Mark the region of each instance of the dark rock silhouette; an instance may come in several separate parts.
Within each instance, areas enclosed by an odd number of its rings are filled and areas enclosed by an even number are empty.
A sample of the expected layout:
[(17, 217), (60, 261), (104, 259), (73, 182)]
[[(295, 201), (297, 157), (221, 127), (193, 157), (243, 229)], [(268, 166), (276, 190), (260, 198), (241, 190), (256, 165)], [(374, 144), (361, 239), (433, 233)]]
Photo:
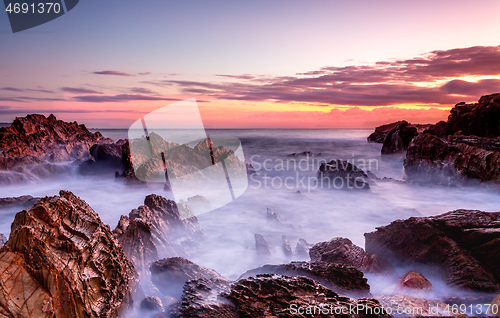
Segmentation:
[(410, 142), (418, 133), (417, 128), (411, 125), (407, 121), (403, 121), (398, 124), (389, 132), (384, 140), (383, 145), (381, 151), (382, 154), (387, 154), (402, 153), (407, 149)]
[(336, 159), (337, 160), (332, 160), (328, 163), (321, 163), (317, 176), (319, 185), (318, 188), (329, 189), (337, 189), (360, 190), (368, 190), (370, 187), (368, 181), (368, 176), (365, 172), (354, 165), (350, 162)]

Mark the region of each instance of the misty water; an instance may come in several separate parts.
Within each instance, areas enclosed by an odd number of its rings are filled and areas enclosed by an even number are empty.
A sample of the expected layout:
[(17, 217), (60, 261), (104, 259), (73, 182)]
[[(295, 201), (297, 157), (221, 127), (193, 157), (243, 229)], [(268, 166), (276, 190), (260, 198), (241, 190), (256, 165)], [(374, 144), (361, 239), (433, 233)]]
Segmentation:
[[(426, 187), (396, 182), (374, 182), (369, 191), (352, 191), (315, 188), (313, 182), (308, 188), (308, 181), (315, 177), (321, 160), (340, 159), (347, 160), (365, 169), (369, 169), (380, 178), (385, 177), (401, 179), (404, 173), (401, 155), (380, 157), (381, 144), (369, 143), (365, 140), (372, 130), (339, 130), (209, 130), (210, 135), (233, 135), (241, 140), (247, 163), (251, 163), (257, 171), (244, 194), (231, 203), (215, 210), (198, 216), (198, 220), (206, 235), (200, 251), (190, 257), (191, 261), (213, 269), (231, 279), (235, 279), (248, 270), (262, 265), (287, 263), (293, 260), (309, 260), (308, 256), (286, 257), (282, 250), (282, 235), (286, 235), (294, 250), (298, 239), (302, 238), (312, 245), (336, 237), (347, 237), (359, 246), (364, 247), (364, 233), (374, 231), (376, 227), (388, 224), (393, 220), (419, 216), (436, 215), (456, 209), (474, 209), (491, 212), (500, 211), (500, 195), (498, 191), (489, 189), (433, 186)], [(0, 188), (0, 197), (31, 195), (37, 197), (56, 195), (61, 190), (69, 190), (87, 202), (113, 230), (121, 215), (127, 215), (133, 209), (143, 204), (145, 196), (154, 193), (173, 200), (172, 192), (164, 192), (163, 184), (152, 184), (148, 186), (131, 186), (114, 177), (114, 173), (96, 176), (83, 176), (78, 174), (76, 165), (73, 173), (56, 179), (47, 179), (28, 184)], [(0, 209), (0, 233), (9, 234), (11, 221), (20, 208)], [(262, 234), (270, 244), (272, 251), (270, 256), (256, 255), (254, 233)], [(373, 295), (383, 291), (390, 282), (369, 275)], [(443, 285), (439, 277), (428, 277), (434, 285), (436, 296), (453, 293)], [(117, 140), (126, 138), (127, 130), (100, 130), (104, 136)], [(267, 208), (278, 212), (284, 224), (280, 225), (266, 220)], [(287, 157), (292, 153), (299, 153), (305, 151), (322, 154), (310, 158), (302, 157)], [(289, 177), (287, 185), (282, 182)], [(399, 269), (402, 275), (405, 269)]]

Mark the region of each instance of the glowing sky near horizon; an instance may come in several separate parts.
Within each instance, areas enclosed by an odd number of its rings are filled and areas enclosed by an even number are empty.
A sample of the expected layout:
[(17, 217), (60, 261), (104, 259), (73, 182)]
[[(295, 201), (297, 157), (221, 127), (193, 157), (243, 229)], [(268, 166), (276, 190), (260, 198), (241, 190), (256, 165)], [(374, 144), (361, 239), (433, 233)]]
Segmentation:
[[(498, 23), (499, 1), (265, 1), (128, 1), (108, 0), (104, 1), (81, 1), (75, 9), (60, 18), (33, 29), (15, 34), (11, 33), (6, 13), (0, 13), (0, 122), (9, 122), (28, 113), (55, 113), (58, 118), (85, 123), (88, 127), (126, 127), (142, 115), (180, 99), (195, 97), (199, 101), (200, 111), (207, 128), (370, 128), (387, 122), (405, 119), (418, 123), (435, 122), (445, 118), (455, 102), (476, 100), (482, 95), (500, 92), (500, 27)], [(428, 65), (419, 67), (414, 61), (436, 51), (443, 51), (454, 59), (442, 59), (439, 54), (432, 56)]]

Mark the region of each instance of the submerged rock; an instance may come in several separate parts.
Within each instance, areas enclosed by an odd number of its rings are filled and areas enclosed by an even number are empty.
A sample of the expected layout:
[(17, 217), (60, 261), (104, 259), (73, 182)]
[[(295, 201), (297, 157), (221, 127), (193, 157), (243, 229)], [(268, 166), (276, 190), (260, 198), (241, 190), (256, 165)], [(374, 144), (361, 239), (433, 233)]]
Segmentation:
[(368, 176), (365, 172), (354, 165), (350, 162), (336, 159), (337, 160), (332, 160), (328, 163), (322, 163), (317, 174), (318, 182), (318, 187), (324, 189), (340, 189), (359, 190), (361, 189), (366, 190), (370, 188), (368, 181)]
[(98, 215), (82, 200), (75, 196), (71, 192), (61, 191), (59, 196), (42, 198), (31, 210), (17, 213), (9, 240), (0, 250), (0, 315), (8, 317), (116, 317), (131, 305), (137, 285), (137, 272), (108, 227), (102, 223)]
[(500, 292), (500, 212), (493, 213), (471, 210), (457, 210), (440, 215), (431, 217), (413, 217), (406, 220), (397, 220), (386, 226), (379, 227), (375, 232), (365, 234), (365, 246), (368, 253), (377, 254), (396, 265), (423, 265), (430, 266), (435, 270), (442, 271), (446, 282), (451, 286), (473, 291), (492, 292)]
[(144, 201), (144, 205), (131, 211), (128, 217), (122, 216), (117, 226), (113, 232), (122, 245), (125, 252), (134, 263), (138, 270), (142, 271), (148, 267), (150, 263), (164, 257), (183, 256), (188, 256), (192, 247), (203, 237), (203, 231), (200, 226), (196, 217), (184, 218), (189, 215), (192, 215), (188, 206), (183, 204), (176, 204), (175, 202), (153, 194), (146, 197)]
[(305, 276), (317, 281), (338, 293), (356, 296), (370, 296), (370, 287), (367, 283), (367, 279), (363, 277), (363, 273), (352, 267), (343, 265), (324, 262), (292, 262), (288, 264), (274, 265), (267, 265), (245, 272), (238, 280), (244, 279), (261, 274), (277, 274), (291, 276)]
[(143, 310), (144, 309), (148, 311), (159, 312), (163, 312), (164, 308), (162, 302), (160, 298), (156, 296), (149, 296), (142, 300), (140, 306)]
[[(266, 274), (240, 280), (234, 284), (227, 298), (236, 306), (240, 317), (310, 317), (313, 309), (323, 308), (322, 315), (329, 317), (339, 316), (346, 317), (370, 317), (375, 313), (379, 317), (392, 317), (384, 313), (383, 309), (378, 301), (374, 299), (362, 298), (356, 300), (340, 296), (332, 290), (309, 278), (302, 276), (293, 277), (273, 274)], [(356, 308), (354, 312), (348, 308)], [(319, 316), (317, 310), (315, 316)], [(299, 307), (303, 308), (300, 312)]]
[(309, 254), (309, 250), (312, 246), (312, 244), (309, 244), (305, 239), (301, 238), (300, 237), (296, 245), (296, 254), (300, 256), (308, 256)]
[(293, 254), (292, 249), (290, 243), (285, 235), (283, 235), (282, 238), (282, 249), (285, 255), (288, 256), (292, 256)]
[(203, 278), (209, 279), (214, 278), (225, 280), (225, 278), (213, 270), (196, 264), (186, 259), (179, 257), (174, 257), (172, 258), (162, 259), (151, 264), (150, 269), (152, 282), (163, 294), (178, 298), (182, 295), (183, 285), (189, 280)]
[(342, 264), (352, 266), (365, 273), (381, 273), (393, 270), (388, 263), (377, 255), (372, 255), (367, 253), (360, 247), (352, 243), (349, 239), (338, 237), (326, 242), (317, 243), (310, 249), (309, 254), (312, 262), (320, 261), (337, 264)]

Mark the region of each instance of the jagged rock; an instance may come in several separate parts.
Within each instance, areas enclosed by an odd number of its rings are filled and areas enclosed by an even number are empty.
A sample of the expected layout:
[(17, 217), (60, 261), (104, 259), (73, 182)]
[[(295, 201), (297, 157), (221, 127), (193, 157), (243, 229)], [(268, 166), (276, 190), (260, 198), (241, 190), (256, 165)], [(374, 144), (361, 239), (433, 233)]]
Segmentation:
[(397, 285), (397, 289), (404, 292), (415, 293), (424, 295), (432, 291), (432, 285), (425, 277), (418, 273), (414, 271), (409, 271), (398, 279)]
[[(128, 217), (122, 216), (117, 226), (113, 232), (122, 245), (125, 252), (133, 262), (137, 269), (141, 272), (148, 268), (148, 264), (160, 258), (178, 256), (188, 256), (192, 247), (203, 237), (203, 231), (200, 226), (196, 217), (182, 218), (192, 214), (188, 206), (183, 204), (176, 204), (175, 202), (153, 194), (146, 197), (144, 201), (144, 205), (131, 211)], [(185, 243), (188, 241), (193, 243), (191, 244)]]
[[(337, 316), (348, 317), (368, 317), (367, 312), (372, 310), (372, 312), (381, 313), (377, 317), (392, 317), (384, 313), (382, 308), (377, 300), (373, 299), (361, 298), (356, 300), (341, 296), (317, 282), (309, 278), (301, 276), (292, 277), (272, 274), (265, 274), (240, 280), (233, 285), (231, 293), (226, 297), (235, 304), (240, 317), (311, 317), (311, 312), (315, 307), (334, 311), (324, 316), (331, 317)], [(349, 312), (349, 307), (360, 308), (351, 314)], [(298, 308), (302, 307), (303, 312), (299, 313)], [(342, 316), (342, 308), (345, 308), (345, 314)], [(309, 312), (306, 312), (306, 308), (309, 308)], [(338, 312), (334, 313), (336, 307)]]
[(297, 255), (304, 256), (308, 256), (309, 254), (309, 250), (312, 246), (312, 245), (308, 243), (305, 239), (301, 238), (300, 237), (296, 245), (296, 251)]
[(363, 277), (363, 273), (352, 267), (343, 265), (324, 262), (290, 262), (292, 263), (277, 265), (267, 265), (245, 272), (238, 280), (244, 279), (261, 274), (277, 274), (291, 276), (305, 276), (317, 281), (338, 293), (356, 296), (370, 296), (370, 287), (367, 283), (367, 279)]
[(18, 206), (31, 207), (37, 203), (40, 199), (41, 198), (37, 198), (30, 195), (24, 195), (26, 196), (14, 197), (0, 198), (0, 208), (15, 206)]
[(150, 269), (152, 282), (164, 295), (168, 295), (178, 299), (181, 296), (184, 284), (189, 280), (193, 279), (204, 278), (208, 279), (213, 278), (227, 280), (215, 271), (198, 265), (190, 261), (180, 257), (174, 257), (172, 258), (162, 259), (151, 264)]
[(255, 239), (255, 243), (257, 251), (257, 254), (270, 255), (271, 253), (270, 247), (268, 243), (265, 239), (261, 234), (256, 234), (254, 235)]
[(5, 236), (4, 234), (0, 234), (0, 249), (8, 240)]
[(292, 256), (293, 254), (291, 246), (286, 236), (284, 234), (282, 237), (283, 244), (282, 242), (282, 247), (283, 251), (286, 256)]
[(381, 151), (382, 154), (386, 154), (401, 153), (407, 149), (410, 142), (418, 133), (417, 128), (413, 126), (407, 122), (403, 120), (402, 122), (397, 124), (387, 135), (384, 141)]
[(434, 125), (431, 125), (425, 130), (422, 132), (427, 133), (436, 136), (443, 139), (446, 139), (448, 135), (448, 131), (449, 127), (448, 128), (448, 123), (444, 121), (440, 121)]
[(322, 163), (317, 174), (318, 182), (318, 187), (324, 189), (341, 189), (358, 190), (363, 189), (365, 190), (370, 188), (368, 182), (368, 176), (365, 172), (349, 162), (336, 159), (337, 160), (332, 160), (328, 163)]
[(400, 124), (402, 122), (400, 121), (392, 123), (383, 125), (376, 127), (374, 132), (367, 137), (367, 140), (370, 142), (384, 143), (384, 141), (388, 133), (396, 127), (396, 125)]
[(221, 318), (238, 318), (236, 307), (223, 296), (230, 293), (230, 282), (224, 279), (218, 278), (200, 278), (187, 281), (184, 287), (183, 295), (179, 304), (172, 309), (171, 317), (188, 318), (210, 318), (214, 317)]
[[(439, 301), (419, 298), (406, 295), (391, 295), (393, 296), (382, 295), (377, 298), (382, 306), (385, 308), (390, 308), (395, 315), (399, 311), (405, 317), (452, 317), (450, 306), (445, 303)], [(448, 308), (450, 312), (445, 312), (446, 308)]]
[(278, 212), (274, 210), (267, 208), (266, 217), (268, 221), (273, 222), (279, 223), (283, 223), (283, 222)]
[(0, 317), (116, 317), (131, 305), (137, 282), (137, 272), (108, 227), (102, 223), (98, 215), (82, 200), (75, 196), (71, 192), (61, 191), (59, 196), (42, 198), (31, 210), (17, 213), (13, 224), (9, 241), (0, 250)]
[(321, 153), (314, 153), (310, 151), (304, 151), (300, 153), (293, 153), (286, 156), (293, 157), (299, 156), (306, 157), (310, 157), (321, 156)]
[(159, 312), (163, 312), (164, 308), (162, 302), (160, 298), (156, 296), (149, 296), (142, 300), (140, 306), (143, 309), (150, 311)]
[(443, 272), (444, 277), (449, 285), (468, 290), (490, 292), (500, 291), (500, 212), (490, 213), (472, 210), (457, 210), (440, 215), (431, 217), (413, 217), (406, 220), (397, 220), (386, 226), (378, 227), (377, 231), (365, 234), (365, 246), (368, 253), (377, 254), (396, 265), (426, 265)]
[(317, 243), (308, 251), (312, 262), (320, 261), (337, 264), (342, 264), (352, 266), (365, 273), (383, 273), (391, 270), (391, 266), (377, 255), (372, 255), (367, 253), (360, 247), (352, 243), (353, 242), (346, 238), (337, 237), (330, 240), (331, 241)]
[[(40, 115), (29, 115), (23, 118), (16, 118), (11, 126), (0, 128), (0, 150), (4, 150), (0, 154), (0, 170), (14, 170), (20, 173), (30, 172), (43, 178), (48, 173), (64, 173), (68, 170), (50, 163), (57, 162), (80, 160), (86, 160), (89, 156), (89, 148), (95, 144), (113, 143), (111, 139), (104, 138), (100, 133), (90, 133), (84, 125), (79, 125), (75, 122), (69, 123), (56, 119), (54, 115), (47, 117)], [(39, 168), (31, 170), (32, 167)]]

